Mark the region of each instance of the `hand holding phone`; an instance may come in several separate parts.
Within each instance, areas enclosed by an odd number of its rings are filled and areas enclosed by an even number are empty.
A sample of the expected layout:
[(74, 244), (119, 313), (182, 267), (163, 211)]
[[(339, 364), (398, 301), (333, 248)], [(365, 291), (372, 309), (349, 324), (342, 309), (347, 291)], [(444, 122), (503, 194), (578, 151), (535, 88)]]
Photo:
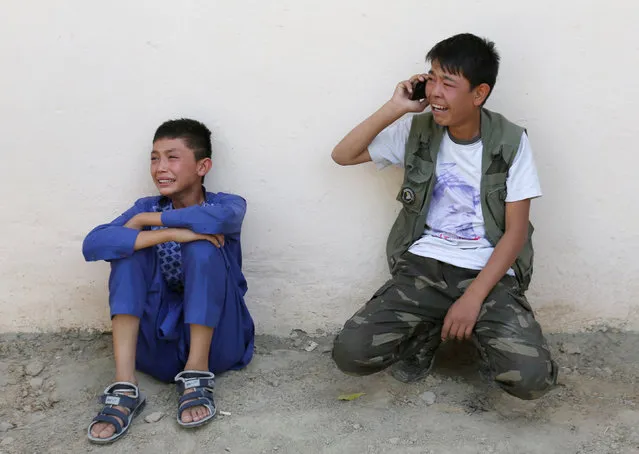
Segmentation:
[(408, 79), (398, 83), (390, 101), (395, 108), (404, 113), (414, 112), (415, 113), (424, 112), (429, 103), (426, 97), (426, 92), (427, 74), (416, 74)]

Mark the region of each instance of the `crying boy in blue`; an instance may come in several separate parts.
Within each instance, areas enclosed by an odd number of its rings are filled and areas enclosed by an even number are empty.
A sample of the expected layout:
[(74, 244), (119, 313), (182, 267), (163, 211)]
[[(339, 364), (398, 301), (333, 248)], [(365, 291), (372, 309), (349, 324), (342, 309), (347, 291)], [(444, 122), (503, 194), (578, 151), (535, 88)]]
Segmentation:
[(176, 422), (185, 427), (199, 426), (214, 418), (216, 410), (213, 397), (214, 373), (243, 368), (251, 360), (254, 348), (254, 325), (243, 298), (247, 290), (247, 284), (241, 270), (240, 230), (246, 209), (246, 201), (237, 195), (206, 192), (202, 184), (204, 177), (211, 169), (211, 133), (203, 123), (188, 119), (166, 121), (156, 131), (150, 158), (150, 174), (161, 195), (138, 199), (132, 208), (110, 223), (98, 226), (89, 233), (83, 243), (83, 254), (87, 261), (110, 261), (109, 295), (115, 363), (115, 382), (107, 387), (101, 399), (104, 406), (88, 427), (89, 440), (96, 443), (111, 443), (126, 433), (133, 418), (144, 408), (145, 396), (139, 391), (135, 373), (136, 369), (163, 381), (175, 381), (180, 395)]

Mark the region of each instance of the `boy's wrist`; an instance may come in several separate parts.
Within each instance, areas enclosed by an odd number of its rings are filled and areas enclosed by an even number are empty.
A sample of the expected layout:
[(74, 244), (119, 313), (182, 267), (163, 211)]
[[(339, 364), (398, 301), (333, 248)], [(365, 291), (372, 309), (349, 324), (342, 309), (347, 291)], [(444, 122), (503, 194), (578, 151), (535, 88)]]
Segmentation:
[(477, 278), (466, 290), (464, 293), (469, 300), (477, 301), (481, 305), (487, 297), (490, 292), (490, 289), (487, 289), (480, 278), (478, 282)]
[(171, 228), (167, 228), (165, 229), (160, 229), (156, 231), (161, 232), (162, 232), (163, 236), (163, 241), (161, 242), (170, 242), (175, 241), (175, 230), (177, 229)]
[(400, 105), (391, 99), (382, 106), (381, 111), (390, 118), (391, 118), (393, 122), (395, 121), (407, 113), (409, 112), (406, 110), (405, 106)]

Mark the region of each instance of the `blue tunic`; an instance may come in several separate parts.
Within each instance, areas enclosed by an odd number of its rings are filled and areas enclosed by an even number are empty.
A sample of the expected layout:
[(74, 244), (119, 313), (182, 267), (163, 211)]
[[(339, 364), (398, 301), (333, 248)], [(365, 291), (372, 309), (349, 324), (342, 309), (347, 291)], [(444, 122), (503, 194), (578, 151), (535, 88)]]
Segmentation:
[[(138, 369), (163, 381), (172, 381), (174, 376), (182, 370), (188, 357), (189, 343), (189, 324), (195, 323), (215, 328), (209, 360), (209, 368), (215, 373), (242, 368), (250, 362), (254, 348), (254, 324), (243, 299), (248, 286), (241, 270), (242, 262), (240, 238), (241, 225), (246, 211), (246, 201), (237, 195), (207, 192), (205, 204), (179, 209), (167, 208), (168, 199), (158, 196), (139, 199), (132, 207), (111, 223), (98, 226), (89, 233), (83, 242), (83, 254), (87, 261), (105, 260), (110, 262), (109, 297), (111, 315), (128, 314), (141, 318), (135, 365)], [(225, 246), (219, 249), (205, 240), (177, 245), (182, 286), (169, 285), (158, 253), (165, 253), (156, 246), (134, 252), (134, 245), (139, 231), (123, 226), (137, 213), (161, 211), (162, 224), (166, 227), (187, 228), (197, 233), (209, 234), (220, 233), (225, 235)]]

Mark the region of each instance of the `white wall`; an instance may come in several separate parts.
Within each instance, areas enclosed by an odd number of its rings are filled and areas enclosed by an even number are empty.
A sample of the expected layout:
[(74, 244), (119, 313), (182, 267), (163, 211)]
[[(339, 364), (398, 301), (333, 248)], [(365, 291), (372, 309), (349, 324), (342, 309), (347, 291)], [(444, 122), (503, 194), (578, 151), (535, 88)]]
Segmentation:
[(204, 0), (90, 1), (3, 0), (0, 18), (0, 148), (2, 155), (0, 273), (0, 331), (54, 330), (63, 327), (108, 327), (106, 264), (84, 264), (80, 251), (82, 238), (94, 225), (115, 218), (139, 196), (154, 193), (146, 168), (151, 137), (159, 122), (186, 115), (204, 121), (214, 130), (215, 166), (207, 184), (209, 189), (237, 192), (250, 201), (244, 232), (245, 268), (250, 287), (248, 300), (261, 332), (286, 334), (291, 328), (335, 330), (385, 279), (384, 241), (399, 205), (394, 200), (401, 179), (401, 171), (377, 172), (372, 165), (342, 169), (330, 161), (330, 150), (345, 133), (391, 96), (396, 82), (424, 69), (424, 54), (436, 41), (466, 30), (495, 40), (503, 58), (499, 81), (488, 107), (528, 127), (546, 196), (534, 203), (536, 271), (530, 296), (547, 330), (576, 330), (600, 322), (639, 329), (639, 272), (637, 116), (639, 57), (639, 3), (630, 0), (592, 1), (382, 1)]

